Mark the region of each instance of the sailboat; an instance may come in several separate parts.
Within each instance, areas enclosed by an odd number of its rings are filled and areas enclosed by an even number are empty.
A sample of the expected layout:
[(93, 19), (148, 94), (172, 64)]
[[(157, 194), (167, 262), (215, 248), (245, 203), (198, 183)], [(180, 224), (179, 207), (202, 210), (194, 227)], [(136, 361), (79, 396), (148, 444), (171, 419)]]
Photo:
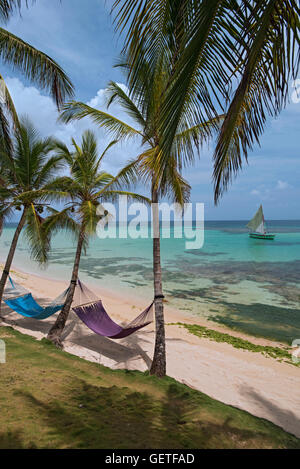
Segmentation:
[(247, 227), (252, 231), (248, 234), (252, 238), (270, 240), (274, 240), (275, 236), (275, 234), (273, 234), (267, 233), (267, 230), (262, 205), (261, 205), (255, 215), (252, 219), (247, 225)]

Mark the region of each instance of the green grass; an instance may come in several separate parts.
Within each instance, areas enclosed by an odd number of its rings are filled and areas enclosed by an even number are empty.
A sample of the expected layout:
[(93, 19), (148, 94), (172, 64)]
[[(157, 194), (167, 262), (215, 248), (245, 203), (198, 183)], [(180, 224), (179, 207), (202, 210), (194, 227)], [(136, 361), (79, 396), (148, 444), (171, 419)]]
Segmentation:
[(291, 354), (288, 347), (282, 347), (264, 346), (257, 344), (255, 344), (247, 340), (214, 330), (201, 326), (195, 324), (179, 323), (171, 323), (168, 325), (173, 325), (185, 328), (189, 332), (194, 335), (200, 338), (207, 338), (213, 341), (220, 342), (224, 342), (229, 344), (236, 348), (262, 354), (265, 356), (273, 358), (282, 361), (286, 362), (295, 366), (300, 366), (292, 362)]
[(59, 350), (46, 341), (39, 342), (4, 326), (0, 331), (0, 338), (7, 343), (7, 364), (0, 364), (1, 379), (0, 384), (0, 448), (112, 448), (116, 449), (127, 448), (179, 448), (300, 448), (300, 440), (285, 432), (269, 422), (252, 416), (246, 412), (225, 405), (170, 378), (160, 380), (142, 373), (122, 370), (113, 371), (102, 366), (88, 362)]

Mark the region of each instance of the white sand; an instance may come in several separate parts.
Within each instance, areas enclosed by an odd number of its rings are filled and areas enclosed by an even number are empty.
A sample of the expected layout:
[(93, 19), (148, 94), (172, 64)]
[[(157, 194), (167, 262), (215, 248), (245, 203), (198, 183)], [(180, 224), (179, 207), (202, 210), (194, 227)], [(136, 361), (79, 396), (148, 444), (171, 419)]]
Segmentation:
[[(167, 374), (172, 377), (218, 400), (247, 411), (254, 415), (267, 419), (300, 438), (300, 370), (294, 366), (265, 357), (260, 354), (233, 348), (230, 344), (213, 342), (207, 339), (201, 339), (176, 326), (167, 326)], [(125, 339), (115, 341), (98, 336), (90, 331), (72, 312), (64, 332), (64, 345), (66, 351), (90, 361), (96, 362), (111, 368), (124, 368), (144, 371), (150, 368), (154, 344), (154, 324)], [(98, 293), (108, 311), (117, 322), (121, 323), (133, 319), (146, 305), (135, 300), (133, 309), (131, 298), (112, 297), (108, 292), (99, 290)], [(35, 293), (37, 299), (54, 298), (66, 288), (68, 283), (64, 283), (18, 272), (15, 275), (16, 280)], [(5, 321), (4, 326), (12, 326), (21, 332), (42, 339), (47, 333), (56, 318), (40, 321), (23, 318), (4, 307), (3, 314)], [(197, 318), (188, 320), (178, 312), (166, 308), (166, 322), (187, 322), (208, 325)], [(254, 338), (249, 338), (253, 343), (274, 344), (270, 341)], [(208, 327), (220, 330), (225, 330), (210, 323)], [(233, 335), (246, 337), (242, 334), (229, 332)]]

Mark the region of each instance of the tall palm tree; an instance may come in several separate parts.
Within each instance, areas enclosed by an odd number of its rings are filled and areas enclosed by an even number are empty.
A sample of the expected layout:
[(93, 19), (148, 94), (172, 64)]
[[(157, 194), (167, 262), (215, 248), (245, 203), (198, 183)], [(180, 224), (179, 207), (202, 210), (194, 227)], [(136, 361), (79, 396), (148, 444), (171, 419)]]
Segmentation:
[(100, 170), (103, 159), (109, 149), (115, 142), (110, 143), (104, 152), (99, 156), (96, 136), (90, 131), (86, 131), (82, 137), (82, 141), (80, 146), (72, 139), (73, 147), (72, 153), (64, 144), (59, 146), (58, 156), (65, 159), (70, 171), (70, 176), (62, 177), (56, 184), (56, 188), (61, 191), (61, 196), (69, 200), (65, 209), (59, 211), (51, 209), (52, 213), (44, 222), (43, 229), (47, 240), (58, 230), (67, 229), (74, 233), (77, 239), (77, 247), (68, 294), (64, 305), (55, 323), (49, 332), (48, 337), (57, 346), (62, 347), (61, 336), (69, 314), (77, 282), (81, 256), (83, 249), (87, 247), (89, 237), (95, 234), (98, 223), (103, 217), (99, 211), (102, 202), (113, 201), (120, 195), (125, 195), (136, 200), (149, 203), (149, 199), (131, 192), (120, 190), (121, 186), (129, 182), (128, 177), (123, 175), (122, 171), (115, 177), (108, 173)]
[[(149, 74), (154, 82), (162, 61), (174, 68), (161, 106), (160, 123), (162, 136), (163, 159), (167, 158), (183, 118), (188, 119), (191, 126), (207, 117), (211, 118), (224, 111), (226, 116), (218, 135), (214, 159), (215, 199), (216, 203), (232, 178), (242, 167), (243, 158), (247, 160), (248, 153), (260, 139), (265, 127), (267, 115), (276, 116), (286, 104), (290, 79), (298, 76), (300, 59), (300, 41), (299, 0), (144, 0), (115, 0), (113, 10), (117, 27), (121, 31), (127, 30), (124, 49), (128, 55), (130, 91), (134, 93), (145, 58), (149, 64)], [(174, 48), (174, 38), (178, 40)]]
[(41, 138), (30, 122), (26, 119), (22, 119), (12, 142), (12, 151), (8, 151), (4, 141), (0, 147), (0, 164), (2, 168), (0, 180), (0, 198), (1, 202), (0, 215), (0, 228), (2, 229), (3, 224), (16, 210), (21, 212), (21, 216), (14, 234), (0, 281), (0, 308), (4, 290), (13, 260), (18, 241), (23, 228), (25, 228), (25, 234), (30, 244), (32, 256), (44, 260), (46, 255), (46, 244), (41, 235), (42, 213), (46, 203), (55, 200), (57, 196), (55, 189), (55, 175), (62, 166), (62, 160), (60, 156), (51, 156), (51, 152), (56, 148), (57, 142), (52, 138)]
[(93, 108), (83, 103), (73, 102), (65, 105), (61, 117), (62, 122), (68, 122), (88, 116), (98, 125), (105, 128), (116, 140), (139, 138), (142, 144), (143, 152), (130, 162), (127, 167), (123, 169), (123, 174), (136, 175), (140, 180), (144, 180), (150, 188), (153, 207), (153, 221), (156, 232), (153, 241), (153, 263), (156, 327), (156, 341), (151, 373), (161, 377), (166, 374), (166, 356), (162, 274), (160, 250), (159, 215), (157, 204), (162, 197), (168, 196), (172, 200), (182, 205), (189, 200), (190, 192), (190, 187), (179, 172), (186, 161), (190, 162), (193, 156), (193, 144), (200, 145), (207, 136), (207, 130), (218, 123), (222, 117), (218, 117), (215, 121), (201, 123), (189, 129), (186, 124), (184, 130), (177, 134), (166, 166), (162, 172), (160, 162), (162, 158), (160, 143), (162, 137), (158, 123), (162, 93), (165, 86), (165, 81), (169, 77), (163, 72), (153, 87), (143, 86), (144, 80), (148, 80), (147, 66), (145, 62), (143, 72), (140, 77), (140, 93), (135, 102), (117, 83), (111, 82), (106, 91), (108, 103), (108, 107), (114, 102), (118, 102), (131, 119), (135, 121), (135, 127), (124, 122), (109, 114)]

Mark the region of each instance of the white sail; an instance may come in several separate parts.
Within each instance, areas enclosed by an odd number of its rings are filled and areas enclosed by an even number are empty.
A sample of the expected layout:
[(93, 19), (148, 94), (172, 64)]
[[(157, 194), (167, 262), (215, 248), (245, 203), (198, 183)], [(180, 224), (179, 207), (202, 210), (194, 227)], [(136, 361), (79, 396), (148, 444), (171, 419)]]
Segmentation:
[(264, 234), (266, 231), (265, 227), (265, 223), (263, 222), (256, 228), (255, 232), (262, 234)]
[(252, 219), (247, 225), (247, 226), (252, 232), (256, 232), (257, 233), (262, 234), (266, 233), (266, 229), (265, 222), (262, 205), (261, 205), (255, 215)]

